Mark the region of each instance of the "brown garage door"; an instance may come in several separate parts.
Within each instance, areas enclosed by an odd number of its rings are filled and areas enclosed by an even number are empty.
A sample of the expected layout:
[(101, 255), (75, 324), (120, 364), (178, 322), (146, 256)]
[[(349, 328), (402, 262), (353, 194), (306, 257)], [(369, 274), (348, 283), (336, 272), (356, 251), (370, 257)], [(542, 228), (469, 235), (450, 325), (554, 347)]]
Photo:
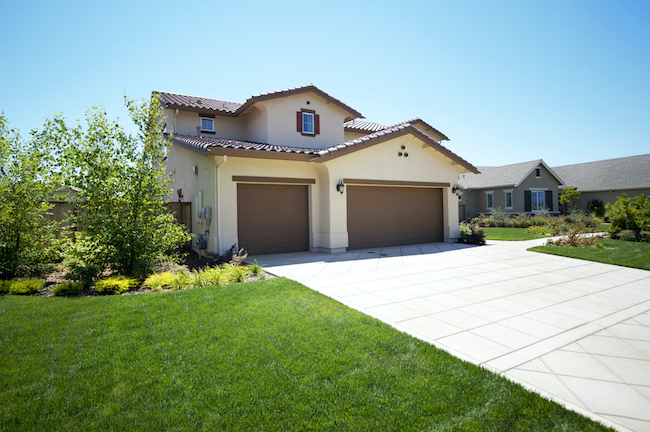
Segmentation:
[(238, 186), (238, 229), (239, 247), (243, 247), (251, 254), (259, 254), (304, 251), (309, 249), (308, 189), (306, 185), (245, 184), (241, 183)]
[(443, 223), (442, 189), (432, 188), (384, 187), (362, 186), (348, 186), (346, 191), (347, 195), (349, 248), (354, 249), (393, 246), (411, 244), (435, 242), (444, 240)]

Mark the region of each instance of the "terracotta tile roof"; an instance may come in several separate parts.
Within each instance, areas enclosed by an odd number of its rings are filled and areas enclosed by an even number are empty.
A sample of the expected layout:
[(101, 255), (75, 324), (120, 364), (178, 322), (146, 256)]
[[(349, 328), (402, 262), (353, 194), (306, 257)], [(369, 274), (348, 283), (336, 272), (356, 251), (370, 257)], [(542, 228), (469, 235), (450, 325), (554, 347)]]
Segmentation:
[(319, 152), (320, 158), (328, 159), (342, 155), (346, 152), (354, 149), (358, 150), (367, 146), (371, 145), (409, 133), (421, 138), (432, 147), (455, 162), (475, 173), (479, 173), (476, 167), (471, 164), (442, 145), (433, 138), (418, 129), (408, 122), (402, 123), (355, 139), (354, 139), (326, 149)]
[(387, 126), (376, 123), (364, 121), (356, 120), (352, 120), (344, 123), (344, 129), (349, 130), (363, 132), (374, 132), (388, 128)]
[(552, 169), (563, 179), (567, 187), (576, 186), (580, 191), (628, 189), (635, 188), (650, 188), (650, 154), (620, 158), (556, 167)]
[(201, 97), (157, 91), (156, 93), (160, 95), (161, 99), (161, 103), (167, 106), (171, 105), (190, 108), (196, 108), (224, 112), (234, 113), (242, 104), (239, 103)]
[(207, 151), (213, 147), (247, 150), (301, 154), (309, 154), (318, 155), (320, 149), (291, 147), (287, 146), (280, 146), (239, 140), (205, 137), (201, 137), (182, 135), (174, 135), (172, 139), (179, 143), (202, 150)]
[(176, 106), (194, 109), (208, 110), (233, 115), (238, 115), (255, 103), (261, 101), (286, 96), (290, 94), (296, 94), (308, 92), (313, 92), (317, 94), (351, 114), (350, 119), (359, 118), (363, 118), (362, 114), (341, 101), (329, 95), (312, 84), (255, 95), (246, 100), (243, 104), (201, 97), (158, 91), (152, 93), (161, 95), (161, 103), (166, 106)]
[(438, 130), (423, 120), (417, 117), (416, 118), (399, 123), (393, 126), (395, 126), (405, 124), (414, 124), (418, 123), (423, 125), (427, 128), (435, 132), (442, 137), (442, 140), (446, 140), (449, 141), (449, 138)]

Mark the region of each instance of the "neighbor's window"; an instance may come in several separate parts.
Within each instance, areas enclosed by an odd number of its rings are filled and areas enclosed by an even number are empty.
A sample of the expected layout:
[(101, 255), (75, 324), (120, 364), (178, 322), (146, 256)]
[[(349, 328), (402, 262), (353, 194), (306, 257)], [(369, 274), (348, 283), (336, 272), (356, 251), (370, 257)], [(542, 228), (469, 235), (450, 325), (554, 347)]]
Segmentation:
[(211, 118), (201, 118), (201, 131), (212, 132), (214, 132), (214, 120)]
[(306, 112), (302, 112), (302, 133), (309, 134), (313, 134), (315, 133), (314, 122), (314, 113)]
[(512, 209), (512, 192), (507, 191), (506, 193), (505, 191), (505, 205), (507, 209)]
[(486, 197), (487, 209), (489, 209), (493, 208), (493, 193), (486, 193)]
[(543, 211), (546, 207), (545, 202), (545, 191), (531, 191), (531, 212)]
[(536, 168), (536, 178), (540, 178), (541, 176), (541, 168)]

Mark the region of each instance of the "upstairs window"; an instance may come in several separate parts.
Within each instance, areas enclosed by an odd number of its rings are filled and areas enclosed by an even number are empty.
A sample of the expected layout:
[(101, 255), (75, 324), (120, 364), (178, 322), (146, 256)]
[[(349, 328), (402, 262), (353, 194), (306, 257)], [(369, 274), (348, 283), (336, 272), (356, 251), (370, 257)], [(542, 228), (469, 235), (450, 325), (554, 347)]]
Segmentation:
[(302, 112), (302, 133), (309, 134), (314, 134), (314, 113)]
[(314, 136), (320, 134), (319, 115), (314, 112), (316, 111), (304, 109), (297, 112), (297, 132), (299, 132), (303, 135), (310, 136)]
[(203, 116), (200, 120), (201, 131), (204, 132), (214, 132), (214, 119), (210, 118), (203, 118)]
[(541, 178), (541, 168), (536, 168), (535, 173), (536, 178)]

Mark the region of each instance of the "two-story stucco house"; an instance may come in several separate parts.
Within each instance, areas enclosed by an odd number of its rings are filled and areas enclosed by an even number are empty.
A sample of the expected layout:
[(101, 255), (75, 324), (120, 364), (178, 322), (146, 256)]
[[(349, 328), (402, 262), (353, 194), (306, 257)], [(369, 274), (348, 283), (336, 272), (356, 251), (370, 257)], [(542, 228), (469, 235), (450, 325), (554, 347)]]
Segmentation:
[(312, 85), (257, 95), (241, 103), (163, 92), (154, 92), (160, 99), (173, 145), (169, 148), (166, 160), (167, 171), (173, 181), (172, 190), (186, 201), (192, 201), (193, 231), (207, 237), (207, 251), (220, 253), (235, 244), (255, 254), (310, 250), (328, 252), (455, 240), (459, 235), (457, 196), (452, 191), (460, 173), (478, 173), (473, 165), (441, 145), (446, 136), (419, 118), (388, 127), (359, 120), (364, 117), (356, 110)]

